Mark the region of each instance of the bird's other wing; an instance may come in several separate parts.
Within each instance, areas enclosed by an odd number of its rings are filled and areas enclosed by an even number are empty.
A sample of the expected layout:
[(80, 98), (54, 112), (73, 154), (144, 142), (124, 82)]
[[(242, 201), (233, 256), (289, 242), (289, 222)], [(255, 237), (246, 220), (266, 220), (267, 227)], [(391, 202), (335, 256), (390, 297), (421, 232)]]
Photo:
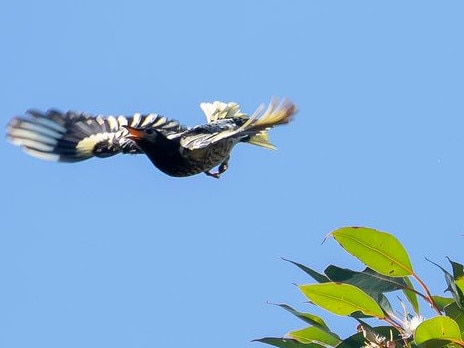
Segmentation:
[(205, 125), (195, 127), (184, 133), (181, 142), (182, 146), (191, 150), (203, 148), (226, 139), (234, 139), (237, 141), (245, 141), (260, 146), (272, 149), (276, 148), (270, 142), (266, 131), (275, 126), (289, 123), (296, 111), (296, 105), (285, 99), (280, 103), (277, 99), (273, 99), (267, 108), (260, 106), (250, 118), (244, 114), (233, 118), (224, 117), (216, 119)]
[(248, 117), (247, 115), (241, 112), (239, 104), (232, 102), (227, 103), (218, 101), (214, 101), (213, 103), (201, 103), (200, 107), (205, 114), (208, 124), (218, 120), (224, 119)]
[(101, 157), (108, 157), (120, 153), (142, 153), (141, 149), (131, 140), (125, 136), (129, 133), (123, 126), (129, 126), (141, 128), (155, 128), (167, 136), (173, 136), (178, 133), (187, 130), (176, 122), (155, 114), (141, 114), (137, 113), (131, 116), (111, 116), (93, 115), (71, 111), (65, 113), (51, 109), (44, 113), (34, 110), (29, 110), (25, 116), (13, 118), (7, 126), (7, 139), (12, 143), (19, 146), (30, 155), (45, 160), (67, 162), (75, 162), (84, 160), (94, 156)]

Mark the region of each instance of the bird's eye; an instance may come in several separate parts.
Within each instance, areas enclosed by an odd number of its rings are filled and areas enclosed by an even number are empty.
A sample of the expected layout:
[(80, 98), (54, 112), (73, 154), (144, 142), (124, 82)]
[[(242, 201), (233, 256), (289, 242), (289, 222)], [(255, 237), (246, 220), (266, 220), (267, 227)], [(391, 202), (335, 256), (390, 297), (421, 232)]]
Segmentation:
[(154, 129), (150, 128), (149, 128), (145, 130), (145, 132), (147, 135), (151, 135), (155, 133)]

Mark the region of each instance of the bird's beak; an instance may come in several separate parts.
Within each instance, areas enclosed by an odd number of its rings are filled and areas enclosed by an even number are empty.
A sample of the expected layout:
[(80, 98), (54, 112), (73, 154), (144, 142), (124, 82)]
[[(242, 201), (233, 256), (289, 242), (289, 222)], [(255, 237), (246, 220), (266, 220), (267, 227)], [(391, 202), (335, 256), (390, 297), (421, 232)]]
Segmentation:
[(134, 140), (141, 139), (143, 136), (143, 131), (136, 128), (135, 128), (128, 126), (124, 126), (124, 127), (129, 133), (127, 137), (131, 139), (136, 139)]

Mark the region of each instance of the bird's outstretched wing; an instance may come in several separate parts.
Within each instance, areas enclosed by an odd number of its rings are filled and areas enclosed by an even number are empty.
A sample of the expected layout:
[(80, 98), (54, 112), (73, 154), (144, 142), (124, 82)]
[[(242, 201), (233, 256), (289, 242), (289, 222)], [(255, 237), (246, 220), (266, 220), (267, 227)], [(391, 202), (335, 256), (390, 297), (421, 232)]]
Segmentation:
[(184, 148), (192, 150), (204, 148), (216, 143), (227, 140), (244, 141), (271, 149), (275, 148), (269, 141), (266, 130), (278, 125), (287, 124), (296, 112), (296, 105), (286, 99), (281, 102), (274, 98), (267, 108), (261, 106), (256, 110), (252, 116), (241, 113), (239, 106), (234, 103), (225, 104), (220, 102), (209, 103), (202, 103), (201, 107), (207, 116), (209, 124), (194, 127), (188, 130), (182, 135), (181, 144)]
[(14, 117), (7, 127), (7, 139), (12, 143), (21, 147), (27, 153), (35, 157), (50, 161), (73, 162), (81, 161), (95, 156), (100, 157), (108, 157), (120, 153), (129, 153), (134, 154), (143, 152), (133, 141), (126, 137), (128, 133), (124, 126), (128, 126), (140, 128), (153, 128), (160, 132), (167, 137), (173, 137), (187, 130), (177, 122), (156, 114), (141, 114), (137, 113), (131, 116), (111, 116), (93, 115), (71, 111), (63, 113), (52, 109), (44, 113), (34, 110), (29, 110), (25, 117)]

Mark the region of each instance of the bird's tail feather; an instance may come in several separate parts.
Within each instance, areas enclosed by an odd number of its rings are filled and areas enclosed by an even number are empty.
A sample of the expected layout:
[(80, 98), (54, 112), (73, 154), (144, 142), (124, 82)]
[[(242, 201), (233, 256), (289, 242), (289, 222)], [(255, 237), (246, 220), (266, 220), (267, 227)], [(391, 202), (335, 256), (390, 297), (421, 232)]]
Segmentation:
[(269, 139), (269, 136), (267, 131), (262, 131), (254, 135), (250, 136), (246, 141), (247, 143), (263, 147), (268, 149), (275, 150), (276, 146), (271, 143)]
[(267, 130), (275, 126), (289, 123), (296, 112), (296, 105), (285, 98), (281, 103), (277, 99), (273, 99), (266, 109), (266, 111), (264, 105), (261, 105), (248, 120), (241, 126), (239, 131), (252, 134), (245, 142), (270, 149), (275, 149), (275, 146), (270, 142)]

